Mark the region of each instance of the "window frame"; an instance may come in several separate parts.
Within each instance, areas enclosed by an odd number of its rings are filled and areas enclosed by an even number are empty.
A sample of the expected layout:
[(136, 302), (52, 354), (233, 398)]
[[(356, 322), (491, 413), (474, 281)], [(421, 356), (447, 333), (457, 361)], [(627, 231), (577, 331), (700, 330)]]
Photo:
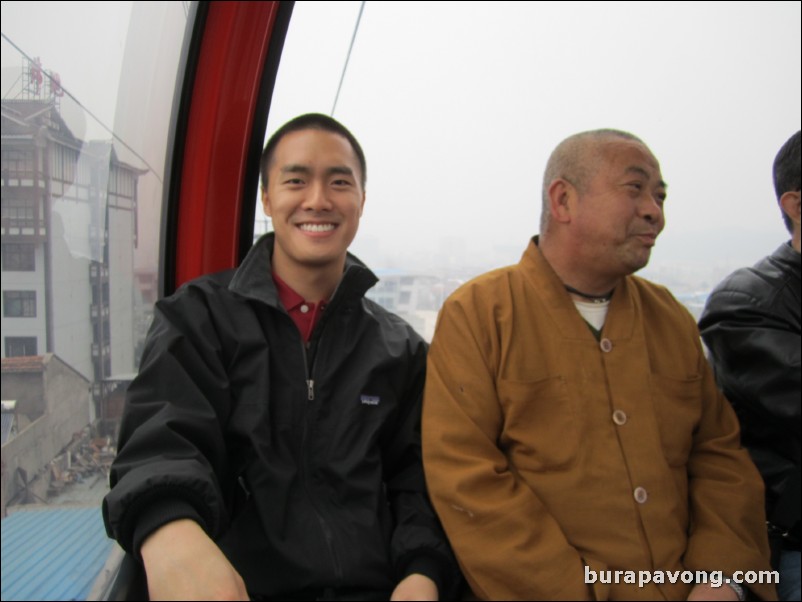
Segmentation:
[(214, 2), (195, 4), (195, 25), (188, 48), (184, 83), (174, 111), (173, 132), (169, 148), (163, 220), (160, 297), (171, 294), (181, 284), (203, 274), (235, 267), (251, 246), (260, 160), (274, 84), (294, 2)]
[[(3, 317), (8, 318), (37, 318), (37, 294), (35, 290), (3, 290)], [(12, 309), (16, 311), (13, 314)]]
[(36, 272), (36, 246), (30, 243), (20, 243), (11, 242), (7, 243), (2, 243), (2, 272)]
[[(10, 336), (8, 337), (4, 337), (5, 357), (7, 358), (16, 357), (23, 357), (38, 356), (38, 337), (30, 337)], [(21, 345), (23, 346), (24, 353), (13, 353), (13, 345)], [(33, 348), (31, 353), (28, 348), (31, 344)]]

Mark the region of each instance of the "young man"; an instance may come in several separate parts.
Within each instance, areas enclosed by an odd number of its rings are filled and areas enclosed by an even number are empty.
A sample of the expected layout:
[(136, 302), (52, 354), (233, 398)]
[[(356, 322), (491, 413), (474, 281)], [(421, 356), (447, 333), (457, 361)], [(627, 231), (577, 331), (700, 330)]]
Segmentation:
[(780, 572), (779, 594), (782, 600), (800, 600), (800, 443), (802, 392), (800, 373), (800, 355), (802, 351), (802, 300), (800, 238), (800, 184), (802, 180), (802, 134), (798, 131), (782, 147), (775, 158), (773, 170), (775, 192), (791, 239), (754, 266), (738, 270), (726, 278), (712, 293), (700, 321), (702, 336), (709, 349), (718, 383), (735, 408), (741, 422), (742, 438), (764, 479), (766, 487), (766, 508), (774, 565)]
[(266, 145), (262, 161), (263, 205), (276, 230), (258, 241), (238, 269), (197, 279), (158, 304), (138, 376), (130, 388), (104, 513), (109, 534), (144, 561), (151, 598), (202, 599), (224, 598), (339, 599), (437, 599), (458, 582), (452, 556), (426, 495), (420, 455), (419, 423), (426, 345), (406, 323), (363, 297), (377, 278), (346, 250), (356, 235), (365, 200), (366, 166), (363, 151), (348, 129), (326, 115), (310, 114), (294, 119), (278, 130)]
[[(736, 582), (725, 586), (724, 575), (769, 568), (759, 475), (739, 443), (737, 418), (717, 389), (702, 352), (694, 319), (665, 289), (631, 275), (645, 265), (664, 225), (663, 208), (666, 191), (657, 159), (637, 137), (616, 130), (600, 130), (569, 137), (553, 151), (544, 177), (541, 234), (531, 241), (519, 264), (483, 275), (455, 292), (443, 307), (430, 352), (424, 407), (424, 459), (431, 496), (465, 574), (477, 597), (496, 600), (613, 599), (737, 600), (747, 592)], [(760, 597), (773, 598), (773, 584), (748, 586)]]

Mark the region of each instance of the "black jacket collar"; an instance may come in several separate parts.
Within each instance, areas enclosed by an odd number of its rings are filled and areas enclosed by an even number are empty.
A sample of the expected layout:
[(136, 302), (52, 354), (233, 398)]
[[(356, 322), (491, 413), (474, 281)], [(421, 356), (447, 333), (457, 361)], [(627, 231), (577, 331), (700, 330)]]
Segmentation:
[(802, 255), (793, 248), (790, 242), (786, 242), (779, 246), (770, 257), (778, 264), (779, 264), (783, 270), (792, 273), (799, 279), (802, 272)]
[[(229, 285), (229, 290), (245, 297), (255, 299), (277, 308), (281, 307), (276, 287), (272, 277), (272, 256), (275, 240), (275, 233), (269, 233), (262, 236), (253, 246), (235, 273)], [(369, 268), (356, 257), (348, 253), (342, 278), (332, 298), (331, 304), (352, 304), (359, 301), (371, 287), (377, 283), (378, 279)]]

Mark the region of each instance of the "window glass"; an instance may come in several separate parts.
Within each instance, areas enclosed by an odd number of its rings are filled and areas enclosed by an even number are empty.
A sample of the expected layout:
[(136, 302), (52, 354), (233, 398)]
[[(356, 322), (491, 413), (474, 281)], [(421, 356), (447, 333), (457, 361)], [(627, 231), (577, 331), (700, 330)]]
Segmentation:
[(36, 317), (36, 291), (21, 291), (3, 290), (3, 313), (4, 317), (23, 317), (27, 318)]
[[(368, 160), (367, 204), (352, 250), (383, 279), (411, 278), (430, 295), (414, 295), (413, 312), (431, 334), (431, 299), (439, 303), (462, 282), (484, 271), (518, 261), (530, 237), (538, 232), (542, 175), (549, 153), (564, 138), (579, 131), (608, 127), (631, 131), (646, 141), (660, 161), (669, 190), (666, 206), (667, 224), (643, 276), (667, 285), (696, 314), (710, 288), (734, 268), (753, 263), (787, 239), (771, 183), (771, 164), (778, 149), (800, 126), (800, 6), (799, 2), (685, 3), (655, 2), (496, 2), (492, 3), (412, 2), (367, 2), (363, 12), (334, 113), (360, 139)], [(360, 2), (296, 3), (271, 105), (268, 135), (288, 119), (309, 110), (331, 114), (360, 8)], [(402, 283), (393, 298), (380, 286), (369, 293), (381, 303), (398, 310), (410, 291)], [(263, 218), (258, 231), (269, 227)]]
[(35, 271), (35, 244), (23, 244), (5, 243), (2, 246), (2, 267), (3, 271)]
[(3, 422), (17, 426), (3, 436), (2, 499), (3, 533), (3, 599), (25, 599), (26, 586), (54, 572), (53, 567), (32, 566), (6, 573), (7, 561), (18, 552), (12, 548), (7, 556), (6, 517), (36, 506), (90, 505), (98, 508), (105, 492), (124, 390), (136, 369), (157, 293), (162, 204), (171, 116), (190, 9), (188, 2), (69, 2), (2, 2), (2, 158)]
[(5, 356), (10, 358), (14, 357), (36, 356), (37, 352), (37, 341), (36, 337), (4, 337), (4, 344)]

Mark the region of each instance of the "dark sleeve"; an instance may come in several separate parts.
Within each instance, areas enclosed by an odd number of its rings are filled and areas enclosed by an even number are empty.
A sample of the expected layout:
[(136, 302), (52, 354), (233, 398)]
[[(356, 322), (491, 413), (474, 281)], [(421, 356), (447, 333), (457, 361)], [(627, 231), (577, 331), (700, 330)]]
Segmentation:
[[(798, 447), (800, 439), (800, 393), (802, 389), (800, 382), (800, 328), (784, 315), (792, 310), (785, 308), (780, 312), (764, 301), (743, 291), (721, 288), (711, 295), (699, 324), (703, 339), (709, 350), (718, 385), (734, 406), (740, 418), (745, 441), (763, 475), (769, 490), (775, 490), (785, 475), (771, 468), (777, 466), (777, 453), (790, 461), (795, 452), (787, 446), (792, 443)], [(772, 462), (762, 462), (761, 459), (766, 450), (771, 450)]]
[(415, 335), (412, 344), (410, 369), (407, 381), (409, 385), (404, 397), (394, 430), (384, 448), (385, 482), (396, 525), (392, 539), (392, 557), (399, 581), (414, 573), (423, 574), (437, 583), (440, 600), (456, 599), (463, 582), (457, 563), (443, 530), (428, 497), (423, 470), (421, 447), (421, 422), (422, 400), (426, 366), (426, 344)]
[(180, 518), (191, 518), (200, 524), (212, 538), (223, 529), (225, 519), (219, 478), (226, 464), (226, 450), (222, 429), (229, 403), (228, 382), (215, 324), (211, 317), (204, 293), (186, 287), (173, 296), (156, 304), (153, 324), (149, 332), (138, 375), (128, 389), (118, 444), (118, 454), (111, 468), (110, 478), (111, 490), (103, 502), (103, 514), (108, 535), (117, 540), (124, 549), (137, 555), (145, 537), (164, 524)]

